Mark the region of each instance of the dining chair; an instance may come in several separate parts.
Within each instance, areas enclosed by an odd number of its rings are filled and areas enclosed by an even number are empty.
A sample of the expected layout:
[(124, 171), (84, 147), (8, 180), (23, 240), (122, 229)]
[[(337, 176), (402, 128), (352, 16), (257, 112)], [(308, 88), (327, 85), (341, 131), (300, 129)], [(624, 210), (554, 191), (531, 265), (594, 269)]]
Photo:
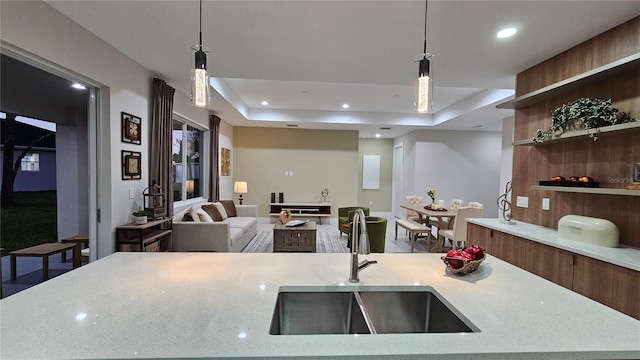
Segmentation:
[(444, 242), (445, 238), (450, 240), (453, 249), (459, 249), (464, 247), (467, 239), (467, 218), (476, 218), (481, 216), (483, 209), (475, 207), (468, 206), (456, 209), (456, 215), (453, 219), (453, 225), (451, 229), (440, 229), (438, 233), (439, 238), (438, 241)]
[[(417, 196), (413, 195), (415, 196), (406, 196), (406, 205), (412, 205), (423, 206), (423, 197), (421, 196)], [(417, 212), (409, 210), (407, 210), (407, 219), (415, 221), (420, 222), (420, 216)]]
[(469, 202), (468, 206), (471, 207), (482, 209), (484, 208), (484, 205), (482, 203), (476, 202)]

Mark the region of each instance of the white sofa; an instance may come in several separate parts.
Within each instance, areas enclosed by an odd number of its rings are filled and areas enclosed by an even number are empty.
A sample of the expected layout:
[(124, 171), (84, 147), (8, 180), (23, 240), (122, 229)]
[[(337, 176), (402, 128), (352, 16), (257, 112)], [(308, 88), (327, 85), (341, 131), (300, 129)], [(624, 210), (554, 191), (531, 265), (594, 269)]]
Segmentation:
[(183, 221), (184, 214), (188, 212), (190, 207), (197, 209), (206, 204), (210, 204), (210, 202), (201, 202), (190, 206), (174, 214), (173, 219), (173, 225), (172, 242), (174, 251), (225, 252), (241, 252), (242, 250), (257, 233), (257, 205), (235, 205), (237, 214), (237, 217), (231, 217), (219, 222), (203, 222)]

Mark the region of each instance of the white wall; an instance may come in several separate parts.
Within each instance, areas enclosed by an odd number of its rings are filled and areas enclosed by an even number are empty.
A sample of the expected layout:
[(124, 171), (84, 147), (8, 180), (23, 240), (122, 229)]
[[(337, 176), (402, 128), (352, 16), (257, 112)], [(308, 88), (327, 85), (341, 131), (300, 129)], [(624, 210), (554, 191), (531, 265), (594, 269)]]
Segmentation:
[(501, 138), (500, 132), (419, 130), (402, 137), (395, 139), (394, 143), (403, 143), (405, 151), (404, 196), (413, 195), (419, 195), (423, 197), (425, 203), (429, 203), (430, 199), (425, 193), (431, 188), (436, 189), (436, 200), (444, 200), (447, 205), (454, 199), (462, 199), (467, 203), (471, 201), (482, 202), (485, 206), (483, 217), (494, 217), (497, 212), (498, 185), (500, 180)]
[[(100, 131), (102, 172), (99, 176), (102, 182), (102, 229), (97, 251), (99, 258), (114, 252), (114, 227), (131, 221), (131, 212), (142, 204), (142, 190), (149, 185), (148, 163), (149, 135), (148, 137), (153, 74), (80, 26), (56, 11), (42, 1), (4, 1), (0, 12), (1, 36), (3, 47), (8, 47), (30, 58), (81, 78), (101, 88), (102, 100)], [(141, 117), (143, 129), (141, 146), (120, 142), (120, 121), (121, 111)], [(142, 179), (125, 181), (121, 179), (121, 150), (142, 151)], [(188, 96), (177, 91), (174, 98), (174, 111), (208, 128), (208, 111), (190, 107)], [(135, 190), (135, 199), (129, 199), (129, 188)]]

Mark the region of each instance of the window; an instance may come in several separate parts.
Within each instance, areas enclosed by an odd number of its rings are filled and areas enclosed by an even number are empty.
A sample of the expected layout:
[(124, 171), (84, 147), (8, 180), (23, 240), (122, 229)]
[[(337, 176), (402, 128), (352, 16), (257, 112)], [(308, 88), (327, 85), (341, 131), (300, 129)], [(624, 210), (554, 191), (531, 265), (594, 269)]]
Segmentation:
[(21, 171), (32, 171), (36, 172), (39, 171), (39, 154), (35, 153), (28, 153), (22, 158), (21, 163)]
[(204, 196), (203, 179), (202, 175), (206, 169), (204, 168), (205, 164), (203, 157), (204, 152), (203, 147), (204, 132), (189, 124), (184, 120), (174, 117), (173, 124), (172, 149), (172, 155), (174, 175), (173, 192), (174, 190), (174, 201), (180, 201)]

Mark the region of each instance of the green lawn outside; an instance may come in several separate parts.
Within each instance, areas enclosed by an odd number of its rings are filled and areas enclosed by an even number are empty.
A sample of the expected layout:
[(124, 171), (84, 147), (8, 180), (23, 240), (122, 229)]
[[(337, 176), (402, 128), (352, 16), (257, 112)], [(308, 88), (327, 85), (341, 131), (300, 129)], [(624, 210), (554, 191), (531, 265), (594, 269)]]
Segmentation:
[(56, 191), (39, 191), (35, 192), (15, 192), (16, 205), (0, 208), (0, 247), (4, 248), (3, 254), (7, 254), (12, 251), (44, 243), (57, 241), (57, 224)]

